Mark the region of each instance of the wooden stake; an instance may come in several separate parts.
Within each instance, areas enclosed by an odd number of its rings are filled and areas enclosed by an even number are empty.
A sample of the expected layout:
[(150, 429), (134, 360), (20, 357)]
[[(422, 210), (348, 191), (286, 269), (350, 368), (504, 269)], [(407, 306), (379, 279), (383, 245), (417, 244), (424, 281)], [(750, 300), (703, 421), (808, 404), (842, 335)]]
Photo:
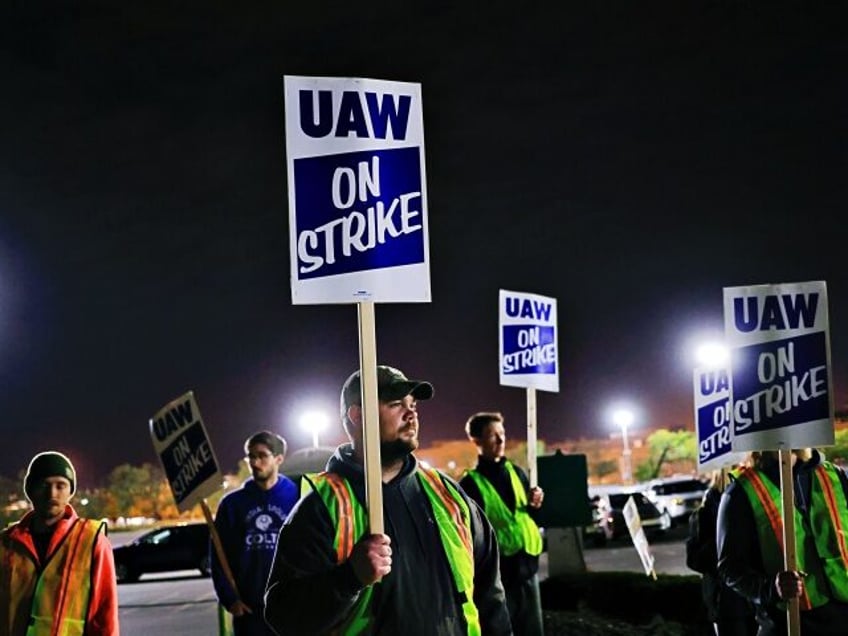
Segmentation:
[(380, 450), (380, 435), (376, 351), (375, 320), (374, 303), (369, 301), (358, 302), (361, 386), (362, 394), (364, 461), (366, 500), (370, 534), (384, 534), (382, 488), (382, 468)]
[[(792, 450), (779, 449), (780, 474), (783, 532), (784, 560), (784, 566), (786, 570), (797, 571), (797, 559), (794, 510), (794, 482), (792, 474)], [(799, 598), (794, 598), (788, 601), (787, 614), (788, 636), (800, 636)]]
[(211, 511), (208, 505), (206, 498), (202, 498), (200, 503), (210, 532), (210, 536), (220, 564), (223, 572), (228, 582), (235, 593), (238, 599), (240, 599), (240, 595), (232, 572), (222, 545), (219, 535), (215, 526)]
[(527, 388), (527, 463), (529, 483), (531, 488), (537, 487), (538, 483), (537, 456), (537, 421), (536, 392), (535, 388)]

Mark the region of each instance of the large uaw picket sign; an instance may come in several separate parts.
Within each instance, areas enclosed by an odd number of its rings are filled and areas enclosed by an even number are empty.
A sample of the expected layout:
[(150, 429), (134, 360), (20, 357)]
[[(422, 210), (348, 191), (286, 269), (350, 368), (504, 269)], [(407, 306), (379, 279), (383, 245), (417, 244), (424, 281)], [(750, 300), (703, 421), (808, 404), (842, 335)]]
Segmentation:
[(422, 107), (419, 84), (376, 80), (285, 76), (285, 90), (292, 298), (294, 304), (366, 302), (430, 302), (430, 288)]
[(822, 282), (724, 288), (725, 336), (731, 351), (731, 398), (733, 421), (733, 451), (747, 451), (833, 445), (834, 437), (831, 415), (833, 411), (831, 382), (826, 285)]

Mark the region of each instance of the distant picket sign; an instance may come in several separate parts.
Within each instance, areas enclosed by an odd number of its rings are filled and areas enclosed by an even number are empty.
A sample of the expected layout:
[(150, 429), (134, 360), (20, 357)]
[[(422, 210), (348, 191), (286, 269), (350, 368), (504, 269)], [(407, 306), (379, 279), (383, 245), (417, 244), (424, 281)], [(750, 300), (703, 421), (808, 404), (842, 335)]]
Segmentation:
[(726, 467), (741, 461), (741, 454), (732, 450), (732, 421), (730, 407), (730, 381), (728, 368), (696, 368), (693, 373), (693, 381), (695, 420), (698, 449), (697, 463), (699, 472)]
[(633, 543), (642, 563), (646, 575), (656, 578), (654, 566), (655, 564), (655, 558), (650, 549), (650, 546), (641, 523), (641, 518), (638, 511), (638, 507), (632, 495), (627, 500), (623, 508), (622, 513)]
[(557, 318), (557, 299), (528, 293), (503, 290), (499, 290), (499, 319), (500, 385), (529, 388), (553, 392), (559, 392), (559, 378)]
[(733, 287), (724, 289), (725, 340), (731, 349), (731, 383), (730, 392), (733, 420), (732, 449), (736, 451), (770, 450), (829, 445), (834, 444), (833, 405), (826, 284), (822, 281), (800, 283)]
[(431, 301), (422, 101), (420, 84), (369, 79), (284, 76), (292, 303), (309, 304), (360, 302), (427, 302)]
[(159, 457), (171, 487), (179, 511), (187, 511), (222, 487), (223, 477), (204, 426), (193, 392), (190, 391), (167, 404), (150, 419), (149, 425), (154, 448)]

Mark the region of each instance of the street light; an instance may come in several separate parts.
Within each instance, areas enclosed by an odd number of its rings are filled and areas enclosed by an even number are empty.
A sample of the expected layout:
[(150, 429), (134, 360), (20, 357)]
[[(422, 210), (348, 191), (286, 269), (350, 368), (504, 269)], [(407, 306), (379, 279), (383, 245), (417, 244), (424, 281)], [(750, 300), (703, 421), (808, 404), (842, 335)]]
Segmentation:
[(716, 369), (725, 367), (729, 360), (729, 350), (724, 344), (716, 342), (708, 342), (698, 346), (695, 352), (696, 359), (699, 365), (711, 369)]
[(613, 414), (613, 422), (621, 428), (623, 445), (622, 458), (622, 480), (625, 484), (629, 484), (632, 479), (631, 456), (631, 451), (629, 446), (627, 429), (633, 423), (634, 417), (633, 412), (627, 409), (617, 409)]
[(324, 413), (316, 411), (311, 411), (303, 414), (300, 418), (299, 422), (301, 427), (312, 435), (313, 441), (313, 447), (318, 448), (319, 442), (318, 435), (328, 427), (329, 423), (329, 417)]

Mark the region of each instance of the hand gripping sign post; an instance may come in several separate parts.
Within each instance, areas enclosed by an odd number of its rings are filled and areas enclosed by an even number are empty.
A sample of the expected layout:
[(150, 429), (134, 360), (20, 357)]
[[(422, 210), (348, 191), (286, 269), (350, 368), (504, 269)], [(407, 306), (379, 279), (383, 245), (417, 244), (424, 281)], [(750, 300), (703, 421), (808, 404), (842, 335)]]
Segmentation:
[(160, 460), (170, 485), (178, 509), (184, 513), (200, 503), (223, 571), (234, 591), (238, 594), (238, 590), (218, 536), (206, 498), (220, 489), (223, 482), (223, 477), (203, 423), (193, 392), (190, 391), (163, 406), (149, 421), (150, 432), (154, 448)]
[(429, 254), (422, 104), (420, 84), (367, 79), (285, 76), (284, 81), (292, 304), (358, 303), (366, 479), (370, 532), (383, 532), (377, 389), (374, 302), (430, 302)]
[(499, 335), (500, 385), (527, 388), (527, 445), (529, 481), (532, 488), (538, 486), (538, 475), (536, 455), (537, 431), (536, 389), (554, 392), (559, 392), (557, 338), (557, 299), (526, 293), (503, 290), (499, 290)]
[[(733, 420), (732, 450), (737, 451), (778, 450), (780, 459), (784, 560), (786, 570), (797, 570), (791, 459), (792, 448), (833, 445), (833, 394), (831, 383), (826, 284), (822, 281), (724, 288), (725, 337), (731, 349), (731, 400)], [(798, 602), (795, 598), (788, 606), (789, 633), (794, 636), (800, 632)]]

